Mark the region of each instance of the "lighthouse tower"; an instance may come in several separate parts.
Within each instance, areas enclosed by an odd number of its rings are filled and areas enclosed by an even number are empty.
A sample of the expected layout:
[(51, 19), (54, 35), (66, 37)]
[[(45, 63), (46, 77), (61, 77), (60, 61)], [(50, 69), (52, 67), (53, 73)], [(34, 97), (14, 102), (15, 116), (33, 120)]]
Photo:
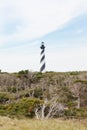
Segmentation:
[(41, 65), (40, 72), (43, 72), (45, 69), (45, 65), (46, 67), (45, 62), (45, 49), (44, 42), (42, 42), (41, 45), (40, 49), (41, 47), (41, 54), (40, 52), (41, 57), (40, 62)]

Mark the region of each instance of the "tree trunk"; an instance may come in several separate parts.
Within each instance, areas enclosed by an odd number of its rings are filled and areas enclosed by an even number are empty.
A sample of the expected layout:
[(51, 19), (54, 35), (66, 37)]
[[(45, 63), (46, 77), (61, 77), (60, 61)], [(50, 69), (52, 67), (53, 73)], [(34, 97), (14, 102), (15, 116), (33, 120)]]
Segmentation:
[(46, 107), (43, 103), (42, 110), (42, 114), (41, 112), (42, 117), (40, 118), (44, 119), (45, 117), (45, 109)]
[(77, 108), (80, 109), (80, 96), (78, 96), (77, 103)]

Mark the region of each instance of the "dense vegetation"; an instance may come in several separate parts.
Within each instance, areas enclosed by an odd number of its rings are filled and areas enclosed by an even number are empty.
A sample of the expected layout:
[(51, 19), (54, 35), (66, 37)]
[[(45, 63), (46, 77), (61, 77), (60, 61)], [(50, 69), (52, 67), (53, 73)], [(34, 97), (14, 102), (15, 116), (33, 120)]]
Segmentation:
[(56, 117), (54, 118), (60, 117), (69, 118), (67, 117), (76, 118), (83, 118), (87, 117), (87, 72), (68, 72), (64, 73), (56, 72), (47, 72), (43, 73), (37, 72), (31, 72), (27, 70), (23, 70), (17, 73), (9, 73), (1, 72), (0, 75), (0, 115), (7, 116), (7, 115), (13, 117), (15, 116), (20, 117), (30, 117), (43, 118), (47, 118)]

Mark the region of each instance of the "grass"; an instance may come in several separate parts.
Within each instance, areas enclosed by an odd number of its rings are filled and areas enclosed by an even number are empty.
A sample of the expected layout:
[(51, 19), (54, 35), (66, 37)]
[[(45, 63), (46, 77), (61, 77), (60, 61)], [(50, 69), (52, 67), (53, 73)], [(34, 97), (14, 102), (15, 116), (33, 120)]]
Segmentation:
[(74, 120), (61, 120), (57, 119), (43, 120), (27, 119), (20, 119), (22, 120), (15, 119), (11, 119), (7, 117), (0, 117), (0, 130), (87, 130), (87, 123), (86, 125), (87, 120), (80, 120), (82, 121)]

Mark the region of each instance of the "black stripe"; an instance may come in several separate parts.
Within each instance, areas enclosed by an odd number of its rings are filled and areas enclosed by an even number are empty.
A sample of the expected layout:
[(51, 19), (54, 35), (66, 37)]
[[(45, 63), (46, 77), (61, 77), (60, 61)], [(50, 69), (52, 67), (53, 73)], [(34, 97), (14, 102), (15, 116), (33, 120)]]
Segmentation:
[(41, 52), (42, 55), (44, 52), (44, 48)]
[(40, 73), (41, 72), (45, 69), (45, 62), (40, 69)]
[(40, 63), (45, 59), (45, 55), (43, 55), (40, 61)]

